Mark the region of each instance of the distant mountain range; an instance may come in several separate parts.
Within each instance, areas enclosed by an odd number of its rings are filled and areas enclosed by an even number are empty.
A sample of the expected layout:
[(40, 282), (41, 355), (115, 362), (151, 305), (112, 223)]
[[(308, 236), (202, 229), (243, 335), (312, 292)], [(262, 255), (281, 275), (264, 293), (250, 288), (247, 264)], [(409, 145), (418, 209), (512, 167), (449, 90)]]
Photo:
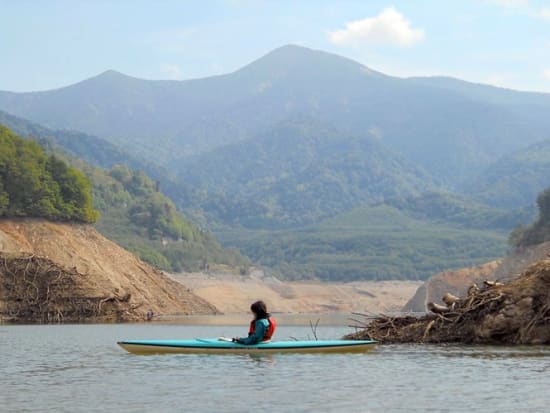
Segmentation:
[[(0, 114), (0, 123), (18, 124), (18, 116), (56, 130), (55, 144), (93, 164), (104, 167), (119, 163), (144, 170), (158, 181), (177, 205), (203, 224), (216, 229), (230, 245), (237, 245), (253, 258), (269, 262), (269, 230), (284, 230), (289, 242), (298, 243), (306, 239), (290, 232), (306, 225), (313, 240), (316, 233), (329, 240), (323, 221), (329, 218), (350, 217), (390, 217), (396, 214), (345, 214), (370, 207), (395, 209), (415, 221), (414, 230), (419, 232), (423, 222), (430, 222), (426, 237), (434, 233), (432, 225), (472, 230), (476, 227), (499, 233), (484, 240), (485, 259), (505, 249), (503, 232), (531, 217), (533, 208), (517, 209), (534, 204), (537, 193), (550, 185), (550, 115), (550, 94), (516, 91), (440, 77), (403, 79), (384, 75), (354, 61), (336, 55), (295, 46), (284, 46), (230, 74), (182, 82), (141, 80), (110, 71), (74, 85), (50, 91), (26, 93), (0, 92)], [(21, 119), (18, 132), (45, 138), (49, 130)], [(474, 249), (473, 236), (457, 235), (452, 247), (459, 252), (461, 239)], [(414, 274), (414, 259), (404, 260), (401, 267)], [(329, 279), (340, 270), (337, 265), (328, 271), (315, 267)], [(444, 268), (443, 261), (424, 266), (423, 270)], [(371, 224), (357, 226), (367, 231)], [(288, 245), (287, 251), (301, 248)], [(246, 231), (260, 231), (253, 236)], [(461, 261), (458, 253), (453, 262)]]
[(175, 160), (250, 138), (290, 117), (305, 115), (319, 119), (356, 136), (373, 136), (436, 176), (446, 184), (456, 188), (481, 172), (502, 155), (550, 137), (550, 95), (511, 91), (444, 78), (419, 78), (403, 79), (384, 75), (346, 58), (297, 46), (284, 46), (230, 74), (189, 81), (154, 81), (137, 79), (112, 71), (67, 87), (45, 92), (21, 93), (0, 92), (0, 109), (56, 129), (75, 129), (124, 145), (131, 152), (155, 159), (159, 163)]

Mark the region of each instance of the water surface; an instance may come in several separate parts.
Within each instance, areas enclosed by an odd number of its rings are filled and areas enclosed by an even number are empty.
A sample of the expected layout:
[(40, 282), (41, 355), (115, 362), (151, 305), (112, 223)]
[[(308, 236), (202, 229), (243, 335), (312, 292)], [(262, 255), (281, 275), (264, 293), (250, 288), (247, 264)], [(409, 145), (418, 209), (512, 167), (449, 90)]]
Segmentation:
[[(550, 347), (491, 347), (402, 345), (380, 346), (372, 352), (364, 354), (287, 354), (251, 356), (247, 355), (161, 355), (139, 356), (128, 354), (116, 345), (118, 340), (155, 338), (162, 339), (245, 335), (247, 326), (216, 325), (219, 318), (209, 320), (210, 325), (184, 324), (65, 325), (55, 326), (0, 326), (0, 412), (92, 412), (96, 411), (131, 412), (181, 411), (198, 412), (246, 412), (267, 409), (273, 412), (550, 412)], [(277, 339), (301, 339), (314, 338), (310, 326), (280, 325)], [(333, 326), (321, 324), (316, 332), (319, 339), (338, 338), (352, 330), (344, 326)]]

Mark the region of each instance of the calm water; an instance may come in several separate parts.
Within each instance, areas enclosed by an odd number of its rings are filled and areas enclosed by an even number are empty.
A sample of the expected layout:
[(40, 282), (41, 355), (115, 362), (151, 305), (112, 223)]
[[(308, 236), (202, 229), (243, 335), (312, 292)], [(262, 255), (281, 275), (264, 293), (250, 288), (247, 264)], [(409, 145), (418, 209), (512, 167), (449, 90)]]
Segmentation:
[[(188, 338), (245, 335), (246, 326), (154, 324), (135, 325), (0, 326), (0, 412), (86, 412), (95, 411), (132, 412), (180, 411), (193, 412), (248, 412), (268, 409), (275, 412), (550, 412), (550, 347), (484, 347), (403, 345), (380, 346), (371, 353), (346, 355), (296, 355), (286, 354), (269, 356), (225, 355), (169, 355), (137, 356), (126, 353), (115, 344), (116, 340), (147, 338)], [(310, 326), (279, 326), (278, 339), (305, 338), (313, 335)], [(317, 330), (318, 339), (337, 338), (351, 330), (347, 327), (321, 326)]]

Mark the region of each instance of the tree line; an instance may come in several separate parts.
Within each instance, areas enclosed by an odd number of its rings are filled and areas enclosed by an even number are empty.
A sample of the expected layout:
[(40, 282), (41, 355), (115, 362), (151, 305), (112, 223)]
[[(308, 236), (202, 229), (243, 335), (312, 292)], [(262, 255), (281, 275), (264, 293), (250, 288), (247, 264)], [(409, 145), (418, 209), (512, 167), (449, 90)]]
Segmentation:
[(91, 184), (82, 172), (72, 167), (54, 155), (48, 155), (35, 141), (25, 140), (16, 135), (7, 128), (0, 124), (0, 217), (40, 217), (56, 221), (73, 221), (91, 223), (95, 222), (99, 217), (99, 213), (93, 206)]

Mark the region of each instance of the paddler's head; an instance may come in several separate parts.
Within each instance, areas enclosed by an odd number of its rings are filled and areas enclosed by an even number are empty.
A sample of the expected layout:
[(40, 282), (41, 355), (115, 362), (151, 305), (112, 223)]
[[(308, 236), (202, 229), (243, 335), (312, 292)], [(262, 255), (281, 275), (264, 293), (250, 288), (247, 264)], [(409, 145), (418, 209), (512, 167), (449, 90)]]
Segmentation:
[(253, 303), (250, 308), (253, 313), (254, 313), (256, 319), (258, 319), (267, 318), (268, 316), (266, 304), (262, 301), (261, 300)]

